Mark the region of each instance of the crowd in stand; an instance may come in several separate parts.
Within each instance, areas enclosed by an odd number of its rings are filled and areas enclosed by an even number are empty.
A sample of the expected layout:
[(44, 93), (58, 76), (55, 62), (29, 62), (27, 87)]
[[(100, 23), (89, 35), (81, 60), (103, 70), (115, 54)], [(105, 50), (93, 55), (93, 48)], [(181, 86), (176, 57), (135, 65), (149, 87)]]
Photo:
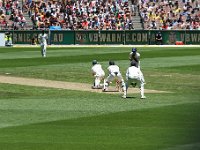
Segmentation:
[[(144, 25), (144, 29), (157, 29), (161, 30), (182, 29), (189, 29), (191, 30), (196, 29), (200, 30), (200, 0), (131, 0), (70, 0), (28, 0), (24, 1), (20, 6), (19, 4), (19, 0), (0, 0), (0, 26), (6, 27), (10, 25), (15, 29), (22, 29), (27, 26), (27, 22), (23, 14), (28, 14), (31, 21), (31, 29), (48, 29), (46, 28), (54, 29), (77, 30), (131, 30), (135, 28), (133, 22), (136, 9), (138, 7), (139, 12), (142, 21)], [(130, 2), (132, 2), (132, 6), (131, 7)]]
[(144, 29), (148, 29), (171, 30), (187, 29), (190, 30), (200, 30), (200, 0), (149, 0), (140, 0), (139, 3), (140, 14), (144, 24)]
[(22, 11), (22, 9), (19, 5), (19, 1), (17, 0), (0, 0), (0, 23), (1, 27), (8, 28), (9, 28), (10, 25), (12, 27), (10, 28), (17, 30), (15, 29), (24, 28), (25, 24), (26, 24), (26, 20)]
[(26, 20), (23, 14), (27, 13), (31, 20), (33, 25), (32, 29), (42, 29), (46, 28), (55, 29), (78, 30), (90, 30), (88, 29), (97, 30), (122, 30), (133, 29), (132, 14), (130, 7), (127, 0), (115, 0), (117, 1), (109, 0), (65, 0), (61, 1), (53, 0), (49, 1), (45, 0), (37, 0), (39, 1), (31, 0), (27, 0), (20, 8), (18, 0), (0, 0), (0, 24), (6, 26), (10, 25), (12, 22), (12, 27), (15, 29), (23, 28), (26, 24)]
[(117, 1), (109, 0), (71, 0), (67, 0), (63, 2), (57, 1), (37, 1), (28, 2), (24, 7), (28, 12), (34, 25), (34, 28), (48, 28), (51, 26), (68, 30), (86, 30), (90, 29), (97, 30), (101, 29), (104, 30), (114, 30), (133, 29), (132, 18), (130, 8), (127, 0), (115, 0)]

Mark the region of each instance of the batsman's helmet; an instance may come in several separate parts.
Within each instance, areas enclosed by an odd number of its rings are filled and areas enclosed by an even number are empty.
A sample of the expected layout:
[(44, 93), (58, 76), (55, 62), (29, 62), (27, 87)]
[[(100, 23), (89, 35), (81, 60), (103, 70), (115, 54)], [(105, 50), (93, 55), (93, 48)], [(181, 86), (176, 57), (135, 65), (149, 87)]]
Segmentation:
[(109, 65), (115, 65), (115, 62), (113, 61), (109, 61)]
[(135, 53), (137, 50), (137, 48), (132, 48), (132, 52)]
[(136, 66), (137, 65), (135, 61), (133, 61), (129, 64), (132, 66)]
[(93, 60), (92, 63), (92, 65), (94, 65), (98, 63), (97, 60)]

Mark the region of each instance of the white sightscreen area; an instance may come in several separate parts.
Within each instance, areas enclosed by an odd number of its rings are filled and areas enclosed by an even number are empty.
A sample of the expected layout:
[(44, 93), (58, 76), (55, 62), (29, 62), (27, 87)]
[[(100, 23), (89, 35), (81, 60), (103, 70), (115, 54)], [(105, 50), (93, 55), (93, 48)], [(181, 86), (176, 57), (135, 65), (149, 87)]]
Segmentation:
[(5, 46), (5, 33), (0, 33), (0, 46)]

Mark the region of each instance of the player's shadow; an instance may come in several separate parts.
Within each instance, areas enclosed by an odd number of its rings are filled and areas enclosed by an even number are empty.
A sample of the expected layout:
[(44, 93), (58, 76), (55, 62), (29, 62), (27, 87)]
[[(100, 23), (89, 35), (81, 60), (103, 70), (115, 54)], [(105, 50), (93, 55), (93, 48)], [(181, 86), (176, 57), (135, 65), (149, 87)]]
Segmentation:
[(104, 91), (101, 92), (108, 92), (106, 93), (112, 92), (116, 92), (116, 93), (120, 91), (117, 90), (108, 90)]
[(132, 96), (127, 96), (126, 99), (136, 99), (136, 97)]

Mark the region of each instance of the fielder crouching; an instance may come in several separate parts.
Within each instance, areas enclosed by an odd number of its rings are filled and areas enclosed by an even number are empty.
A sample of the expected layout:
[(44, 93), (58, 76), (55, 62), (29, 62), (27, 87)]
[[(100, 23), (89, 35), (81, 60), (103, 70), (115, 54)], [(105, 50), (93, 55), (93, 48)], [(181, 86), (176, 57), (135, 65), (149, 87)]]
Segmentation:
[(98, 63), (97, 60), (93, 60), (92, 63), (92, 69), (91, 67), (92, 74), (94, 77), (94, 85), (92, 87), (93, 89), (97, 89), (101, 88), (102, 90), (103, 84), (101, 84), (101, 82), (104, 78), (105, 74), (104, 70), (102, 68), (101, 64)]
[(128, 88), (130, 85), (135, 85), (133, 86), (139, 85), (141, 97), (141, 99), (145, 99), (146, 97), (144, 95), (144, 83), (145, 85), (143, 74), (140, 69), (136, 67), (137, 65), (136, 63), (132, 61), (131, 64), (131, 66), (127, 69), (126, 74), (126, 90), (124, 95), (123, 98), (126, 98), (127, 94)]
[(122, 76), (118, 66), (116, 65), (114, 61), (109, 61), (109, 67), (107, 68), (109, 72), (109, 73), (108, 77), (104, 80), (104, 84), (103, 91), (107, 91), (108, 89), (109, 83), (110, 83), (115, 80), (117, 80), (120, 84), (121, 82), (121, 87), (123, 92), (125, 92), (126, 88), (125, 87), (125, 83)]

